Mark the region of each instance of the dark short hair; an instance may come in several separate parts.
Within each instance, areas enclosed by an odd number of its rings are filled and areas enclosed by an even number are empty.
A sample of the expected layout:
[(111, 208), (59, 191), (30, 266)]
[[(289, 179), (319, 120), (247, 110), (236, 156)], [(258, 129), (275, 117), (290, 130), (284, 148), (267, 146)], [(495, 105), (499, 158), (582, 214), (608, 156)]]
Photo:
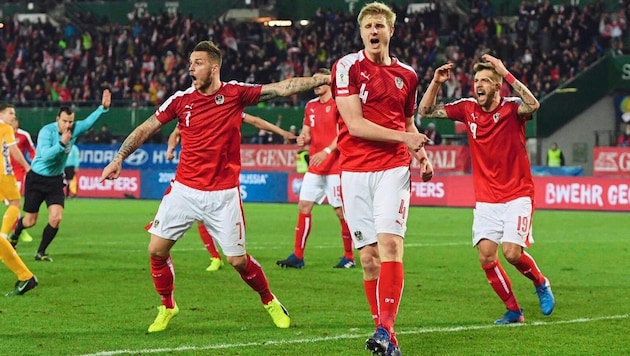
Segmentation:
[(14, 105), (9, 103), (0, 103), (0, 112), (2, 112), (8, 108), (14, 108)]
[(73, 111), (71, 107), (67, 106), (61, 106), (59, 109), (57, 116), (57, 117), (61, 116), (62, 113), (66, 113), (68, 115), (72, 115), (73, 113)]

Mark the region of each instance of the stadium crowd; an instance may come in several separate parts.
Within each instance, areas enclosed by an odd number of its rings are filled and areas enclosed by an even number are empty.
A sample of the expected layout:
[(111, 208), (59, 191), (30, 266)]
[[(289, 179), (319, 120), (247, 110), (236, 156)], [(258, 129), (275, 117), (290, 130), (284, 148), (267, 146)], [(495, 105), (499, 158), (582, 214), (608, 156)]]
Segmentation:
[[(80, 105), (96, 102), (104, 87), (111, 88), (114, 105), (155, 106), (175, 91), (189, 86), (187, 57), (194, 44), (203, 39), (212, 39), (225, 50), (226, 64), (223, 75), (244, 82), (274, 82), (295, 76), (309, 76), (321, 67), (330, 68), (334, 60), (362, 46), (356, 33), (356, 14), (318, 10), (307, 26), (267, 27), (259, 23), (222, 21), (218, 19), (208, 22), (189, 16), (160, 14), (133, 19), (133, 26), (111, 23), (92, 14), (85, 14), (78, 23), (69, 23), (56, 27), (49, 23), (18, 22), (7, 18), (0, 35), (0, 100), (11, 102), (18, 106), (57, 106), (60, 102)], [(497, 17), (489, 1), (472, 1), (470, 14), (467, 19), (445, 9), (439, 1), (434, 1), (432, 8), (411, 14), (403, 7), (393, 6), (398, 15), (391, 53), (415, 68), (420, 79), (418, 89), (420, 96), (433, 76), (434, 67), (447, 61), (455, 62), (457, 73), (442, 87), (446, 99), (470, 95), (472, 83), (467, 70), (485, 53), (491, 51), (504, 60), (509, 70), (522, 80), (540, 98), (585, 69), (609, 50), (621, 51), (627, 34), (626, 18), (629, 1), (623, 1), (617, 12), (606, 12), (602, 0), (580, 7), (572, 5), (552, 6), (549, 1), (537, 2), (523, 1), (515, 15), (507, 17)], [(284, 106), (303, 105), (312, 95), (269, 103)]]

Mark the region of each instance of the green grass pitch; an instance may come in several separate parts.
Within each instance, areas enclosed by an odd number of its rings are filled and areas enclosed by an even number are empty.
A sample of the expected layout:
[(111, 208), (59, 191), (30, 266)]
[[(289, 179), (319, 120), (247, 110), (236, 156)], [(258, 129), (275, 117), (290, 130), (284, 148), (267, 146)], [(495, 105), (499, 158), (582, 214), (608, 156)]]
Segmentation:
[[(158, 206), (158, 201), (76, 199), (68, 201), (59, 234), (49, 249), (53, 264), (32, 260), (48, 215), (42, 207), (39, 224), (29, 230), (35, 242), (18, 244), (18, 252), (40, 280), (40, 286), (22, 297), (0, 298), (0, 355), (315, 355), (370, 355), (364, 348), (364, 341), (374, 330), (363, 291), (361, 269), (341, 270), (331, 268), (342, 254), (340, 230), (330, 206), (316, 206), (303, 270), (280, 269), (274, 261), (285, 258), (292, 250), (297, 205), (245, 203), (248, 250), (262, 265), (274, 292), (292, 314), (292, 328), (276, 329), (256, 296), (228, 265), (216, 273), (205, 272), (210, 259), (194, 228), (172, 250), (176, 274), (175, 296), (181, 310), (163, 333), (147, 334), (146, 329), (156, 316), (159, 298), (152, 286), (147, 249), (149, 235), (143, 230)], [(405, 251), (405, 287), (396, 326), (404, 355), (617, 355), (630, 353), (630, 252), (630, 219), (627, 213), (548, 211), (536, 211), (534, 222), (535, 243), (529, 251), (549, 278), (558, 303), (552, 316), (542, 316), (532, 284), (504, 262), (518, 300), (525, 311), (526, 323), (516, 326), (492, 326), (493, 321), (502, 315), (505, 309), (488, 284), (477, 261), (476, 250), (470, 246), (472, 209), (414, 207), (410, 211)], [(6, 268), (0, 275), (0, 292), (9, 292), (16, 279)]]

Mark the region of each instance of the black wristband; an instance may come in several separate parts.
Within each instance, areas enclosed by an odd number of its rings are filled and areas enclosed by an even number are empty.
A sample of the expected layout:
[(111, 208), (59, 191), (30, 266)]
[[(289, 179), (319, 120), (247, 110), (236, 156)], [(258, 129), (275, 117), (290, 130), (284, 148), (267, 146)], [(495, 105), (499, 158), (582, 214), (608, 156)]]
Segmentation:
[(61, 141), (59, 141), (60, 145), (64, 148), (66, 148), (66, 144), (65, 144)]

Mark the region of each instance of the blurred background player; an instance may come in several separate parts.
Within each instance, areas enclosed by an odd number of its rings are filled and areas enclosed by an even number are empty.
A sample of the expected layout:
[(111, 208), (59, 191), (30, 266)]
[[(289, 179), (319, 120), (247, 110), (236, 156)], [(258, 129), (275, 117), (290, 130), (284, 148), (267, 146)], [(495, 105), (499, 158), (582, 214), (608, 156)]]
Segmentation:
[[(205, 247), (211, 256), (211, 263), (206, 269), (206, 271), (212, 272), (220, 269), (224, 264), (224, 263), (213, 239), (205, 227), (201, 223), (197, 222), (197, 228), (200, 236)], [(252, 125), (261, 130), (269, 131), (277, 134), (281, 136), (286, 140), (295, 139), (296, 137), (293, 133), (282, 129), (279, 127), (259, 117), (248, 114), (243, 112), (242, 117), (244, 122)], [(176, 147), (180, 142), (181, 135), (177, 125), (169, 136), (167, 143), (167, 160), (171, 160), (175, 158), (174, 151)]]
[[(8, 123), (13, 127), (18, 148), (26, 160), (30, 163), (35, 156), (36, 149), (31, 137), (30, 133), (24, 130), (19, 127), (19, 119), (16, 117)], [(11, 153), (10, 159), (16, 181), (21, 195), (24, 193), (24, 183), (26, 172), (22, 166), (16, 160)], [(23, 230), (19, 237), (19, 239), (25, 242), (30, 242), (34, 240), (27, 230)]]
[[(303, 178), (298, 205), (299, 214), (295, 232), (293, 253), (284, 260), (280, 260), (275, 263), (280, 267), (304, 268), (304, 253), (307, 241), (310, 234), (312, 223), (312, 213), (315, 203), (320, 204), (326, 199), (333, 208), (340, 222), (344, 254), (334, 268), (355, 268), (352, 239), (343, 215), (339, 172), (339, 153), (337, 149), (337, 140), (339, 113), (329, 85), (324, 85), (313, 89), (317, 97), (311, 100), (305, 105), (303, 124), (301, 132), (297, 139), (297, 144), (302, 147), (309, 145), (309, 153), (308, 168)], [(317, 72), (330, 75), (330, 70), (323, 68)]]
[(77, 186), (76, 173), (78, 172), (80, 165), (80, 151), (77, 145), (73, 144), (70, 153), (67, 158), (64, 170), (65, 184), (65, 198), (73, 198), (77, 196)]
[(11, 164), (9, 157), (9, 152), (19, 164), (23, 167), (27, 173), (30, 169), (29, 164), (17, 147), (13, 127), (7, 123), (15, 119), (16, 114), (13, 104), (0, 104), (0, 137), (3, 155), (0, 156), (0, 165), (3, 169), (0, 173), (0, 198), (9, 202), (7, 209), (4, 213), (0, 230), (0, 259), (16, 276), (18, 280), (14, 286), (14, 290), (6, 294), (6, 296), (12, 296), (21, 295), (34, 288), (38, 285), (38, 280), (18, 255), (7, 238), (10, 231), (18, 217), (20, 212), (21, 198)]
[(67, 106), (60, 107), (55, 121), (42, 127), (38, 134), (36, 154), (32, 163), (32, 168), (27, 174), (25, 181), (25, 188), (24, 217), (20, 218), (10, 239), (11, 243), (15, 246), (18, 242), (18, 238), (24, 229), (34, 226), (37, 222), (39, 208), (44, 201), (48, 209), (48, 222), (42, 233), (42, 238), (34, 260), (52, 262), (52, 258), (48, 255), (46, 250), (57, 234), (63, 215), (65, 198), (63, 174), (67, 158), (78, 137), (92, 127), (102, 114), (108, 111), (111, 104), (111, 93), (109, 89), (104, 89), (102, 95), (101, 105), (86, 118), (75, 122), (75, 114), (71, 108)]

